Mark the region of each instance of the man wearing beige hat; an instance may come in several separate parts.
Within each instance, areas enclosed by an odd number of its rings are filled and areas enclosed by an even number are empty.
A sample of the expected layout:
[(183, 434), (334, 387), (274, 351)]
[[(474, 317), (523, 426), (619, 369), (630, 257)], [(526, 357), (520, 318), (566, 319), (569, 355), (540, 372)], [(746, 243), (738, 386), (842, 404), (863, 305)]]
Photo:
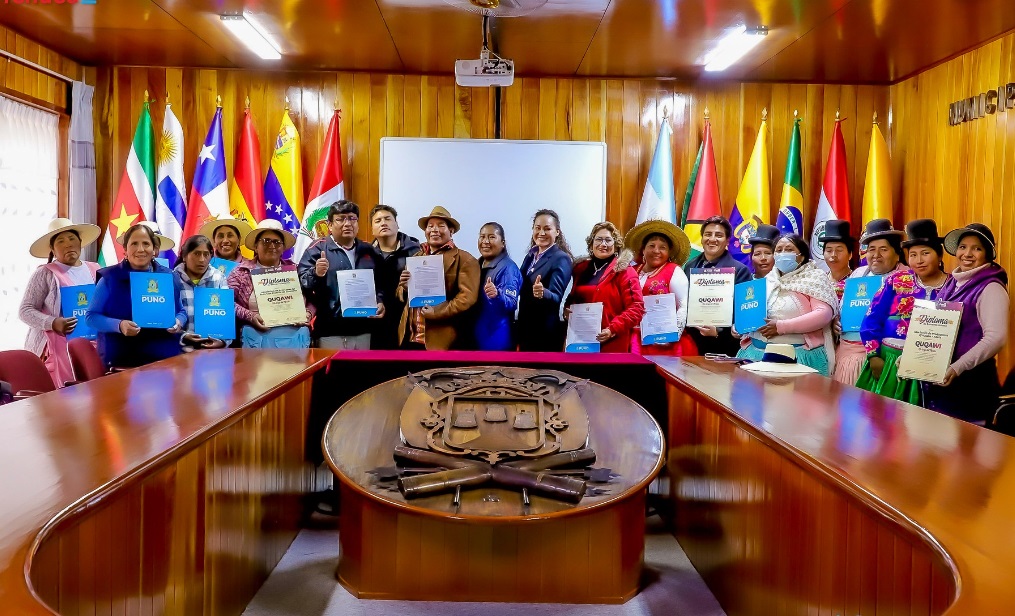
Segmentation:
[[(480, 267), (478, 261), (469, 253), (456, 247), (451, 236), (460, 229), (460, 225), (444, 207), (436, 206), (429, 215), (419, 219), (418, 224), (425, 234), (425, 242), (416, 256), (441, 254), (443, 258), (446, 300), (440, 304), (418, 308), (404, 307), (398, 332), (401, 349), (447, 350), (455, 345), (458, 331), (468, 331), (468, 311), (477, 303), (480, 278)], [(396, 294), (401, 301), (407, 301), (407, 288), (410, 274), (408, 269), (402, 272)]]

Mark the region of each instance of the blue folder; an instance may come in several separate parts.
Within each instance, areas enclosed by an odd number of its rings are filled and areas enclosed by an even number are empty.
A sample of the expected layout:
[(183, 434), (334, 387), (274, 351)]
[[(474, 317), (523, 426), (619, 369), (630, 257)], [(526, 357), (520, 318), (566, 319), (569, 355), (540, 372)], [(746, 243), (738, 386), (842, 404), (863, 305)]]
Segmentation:
[(866, 315), (872, 299), (883, 283), (883, 278), (879, 276), (867, 276), (855, 278), (848, 278), (845, 284), (841, 314), (842, 332), (859, 332), (863, 320)]
[(734, 321), (734, 326), (738, 333), (743, 334), (754, 332), (765, 325), (767, 314), (767, 293), (766, 280), (762, 279), (736, 284), (734, 288), (734, 304), (735, 308)]
[(94, 284), (62, 287), (60, 291), (61, 297), (61, 315), (65, 318), (77, 318), (76, 328), (68, 335), (66, 339), (83, 338), (90, 340), (96, 339), (96, 331), (87, 326), (85, 316), (95, 288)]
[(565, 349), (565, 352), (572, 353), (596, 353), (600, 352), (600, 342), (593, 342), (591, 343), (576, 343), (568, 344)]
[(176, 323), (176, 316), (173, 281), (173, 274), (165, 273), (139, 272), (130, 272), (132, 319), (140, 328), (172, 328)]
[(234, 294), (233, 289), (224, 289), (198, 287), (194, 288), (194, 307), (195, 333), (203, 337), (209, 337), (224, 340), (231, 340), (236, 338), (236, 328)]
[(210, 266), (219, 270), (223, 275), (228, 276), (236, 267), (238, 262), (224, 259), (217, 257), (213, 257), (210, 261)]

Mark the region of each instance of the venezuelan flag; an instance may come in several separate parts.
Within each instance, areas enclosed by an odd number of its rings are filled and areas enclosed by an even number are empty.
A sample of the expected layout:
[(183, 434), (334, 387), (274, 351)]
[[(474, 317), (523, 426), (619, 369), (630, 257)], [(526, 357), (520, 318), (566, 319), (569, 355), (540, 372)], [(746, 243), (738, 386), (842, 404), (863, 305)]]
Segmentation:
[(767, 111), (763, 117), (755, 145), (739, 190), (730, 220), (734, 235), (730, 238), (729, 253), (750, 268), (751, 248), (748, 240), (755, 235), (760, 224), (768, 224), (770, 205), (770, 177), (767, 142)]
[[(282, 119), (264, 186), (265, 217), (277, 219), (286, 230), (296, 235), (299, 231), (305, 204), (302, 181), (302, 169), (299, 134), (286, 108)], [(289, 250), (283, 256), (288, 259), (292, 257), (293, 251)]]

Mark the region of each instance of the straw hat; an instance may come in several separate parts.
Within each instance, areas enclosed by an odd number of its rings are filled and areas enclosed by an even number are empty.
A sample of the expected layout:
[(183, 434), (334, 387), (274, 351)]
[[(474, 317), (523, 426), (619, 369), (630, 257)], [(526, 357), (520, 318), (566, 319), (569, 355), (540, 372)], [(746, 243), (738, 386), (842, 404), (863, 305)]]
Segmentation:
[(761, 361), (742, 365), (741, 368), (748, 371), (764, 374), (801, 374), (818, 373), (814, 368), (797, 363), (795, 346), (788, 344), (768, 343)]
[(252, 228), (245, 220), (230, 218), (208, 219), (200, 228), (198, 234), (206, 237), (213, 241), (216, 230), (220, 227), (227, 226), (235, 228), (239, 236), (239, 241), (242, 245), (247, 234), (251, 232)]
[(680, 265), (687, 261), (690, 253), (690, 242), (685, 232), (672, 223), (662, 220), (649, 220), (641, 223), (629, 230), (624, 239), (625, 246), (633, 251), (641, 252), (643, 243), (648, 236), (655, 234), (659, 234), (669, 239), (671, 246), (669, 260)]
[(32, 256), (45, 259), (49, 257), (50, 251), (50, 240), (57, 235), (65, 231), (76, 231), (80, 238), (82, 248), (96, 241), (100, 234), (100, 228), (92, 224), (75, 224), (70, 219), (57, 217), (49, 222), (46, 233), (30, 245), (29, 251)]
[[(160, 244), (159, 251), (165, 251), (172, 250), (176, 245), (175, 241), (161, 234), (158, 224), (152, 221), (141, 221), (139, 224), (148, 228), (153, 231), (155, 237), (159, 239)], [(126, 235), (125, 233), (121, 242), (125, 245), (126, 239)]]
[(457, 233), (460, 229), (460, 225), (458, 221), (450, 215), (450, 214), (443, 206), (435, 206), (429, 215), (422, 217), (418, 220), (418, 224), (421, 230), (425, 231), (429, 219), (434, 218), (444, 219), (452, 229), (452, 233)]
[(280, 221), (270, 218), (266, 218), (258, 223), (256, 228), (255, 228), (245, 235), (244, 244), (248, 249), (253, 250), (256, 242), (260, 236), (265, 231), (273, 231), (282, 235), (284, 243), (284, 250), (288, 250), (295, 245), (296, 239), (294, 235), (285, 229)]

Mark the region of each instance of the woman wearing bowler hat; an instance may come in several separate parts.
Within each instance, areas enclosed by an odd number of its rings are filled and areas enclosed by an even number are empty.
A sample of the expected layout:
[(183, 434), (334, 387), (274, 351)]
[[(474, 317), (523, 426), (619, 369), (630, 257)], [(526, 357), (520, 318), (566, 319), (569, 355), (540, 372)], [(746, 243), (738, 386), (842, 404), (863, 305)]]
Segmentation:
[(938, 294), (938, 300), (962, 303), (962, 311), (954, 353), (943, 384), (926, 386), (926, 407), (963, 420), (980, 423), (990, 418), (997, 407), (1000, 390), (995, 357), (1007, 340), (1009, 300), (1007, 289), (1008, 278), (1005, 270), (995, 262), (997, 251), (993, 233), (984, 224), (973, 223), (948, 233), (944, 239), (944, 249), (957, 258), (958, 265)]
[(782, 234), (778, 228), (772, 225), (763, 224), (758, 227), (756, 234), (748, 240), (751, 247), (751, 259), (754, 278), (759, 279), (765, 278), (774, 266), (774, 246)]
[(857, 382), (857, 387), (895, 399), (919, 405), (923, 401), (920, 382), (907, 379), (899, 379), (897, 362), (900, 358), (916, 300), (934, 300), (948, 278), (942, 267), (943, 245), (935, 221), (928, 219), (918, 219), (906, 224), (907, 240), (900, 244), (906, 252), (909, 268), (889, 274), (880, 290), (874, 296), (859, 332), (868, 356)]

